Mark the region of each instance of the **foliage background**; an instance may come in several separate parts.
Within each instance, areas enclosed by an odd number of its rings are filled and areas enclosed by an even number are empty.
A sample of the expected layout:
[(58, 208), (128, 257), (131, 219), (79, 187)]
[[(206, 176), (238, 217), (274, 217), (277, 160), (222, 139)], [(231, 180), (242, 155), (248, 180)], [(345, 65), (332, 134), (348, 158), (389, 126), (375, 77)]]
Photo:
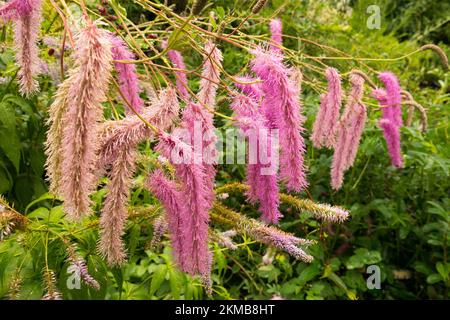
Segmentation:
[[(336, 193), (329, 187), (329, 171), (332, 153), (308, 145), (309, 191), (315, 200), (344, 206), (352, 211), (350, 221), (338, 227), (321, 224), (295, 212), (286, 213), (281, 225), (283, 229), (321, 241), (310, 250), (316, 261), (309, 265), (295, 261), (285, 254), (254, 243), (248, 238), (236, 238), (239, 248), (236, 252), (214, 246), (213, 299), (266, 299), (275, 296), (291, 299), (449, 299), (450, 276), (449, 247), (450, 198), (448, 129), (450, 90), (450, 75), (443, 71), (437, 57), (431, 53), (422, 53), (397, 61), (372, 61), (367, 64), (378, 70), (390, 70), (399, 75), (402, 85), (428, 110), (429, 130), (422, 135), (416, 120), (410, 128), (402, 128), (402, 144), (406, 165), (401, 171), (390, 167), (386, 147), (376, 123), (379, 114), (371, 112), (355, 164), (346, 174), (344, 188)], [(96, 253), (97, 232), (89, 220), (82, 226), (69, 224), (62, 217), (61, 205), (48, 194), (45, 180), (43, 144), (46, 130), (45, 120), (55, 87), (49, 77), (40, 78), (41, 93), (30, 99), (20, 97), (14, 80), (17, 68), (14, 64), (10, 25), (4, 25), (0, 37), (0, 193), (29, 219), (28, 232), (18, 232), (0, 241), (0, 297), (9, 298), (13, 279), (21, 278), (19, 299), (40, 299), (44, 292), (42, 271), (46, 263), (56, 272), (58, 287), (66, 299), (199, 299), (205, 297), (199, 282), (177, 271), (171, 260), (166, 237), (158, 248), (150, 250), (148, 244), (152, 236), (151, 220), (138, 215), (129, 220), (126, 237), (129, 261), (122, 269), (109, 269)], [(340, 49), (353, 56), (382, 58), (402, 56), (427, 43), (437, 43), (449, 54), (449, 34), (450, 4), (442, 1), (381, 0), (377, 1), (294, 1), (272, 0), (259, 15), (268, 19), (275, 14), (283, 20), (285, 34), (302, 37)], [(81, 290), (68, 290), (65, 285), (67, 264), (60, 237), (69, 237), (78, 244), (80, 252), (87, 260), (91, 274), (100, 282), (102, 290), (95, 291), (83, 286)], [(211, 2), (202, 14), (214, 10), (219, 17), (229, 15), (247, 16), (250, 7), (241, 1), (221, 0)], [(242, 51), (222, 43), (224, 67), (231, 74), (237, 73), (248, 61), (248, 55)], [(306, 127), (310, 130), (318, 107), (318, 95), (306, 86), (303, 93)], [(219, 166), (218, 184), (243, 180), (245, 172), (243, 166)], [(380, 265), (382, 277), (381, 290), (368, 290), (366, 284), (366, 267), (372, 264)], [(381, 30), (369, 30), (366, 26), (366, 7), (378, 3), (382, 14)], [(143, 176), (137, 176), (130, 205), (156, 204), (155, 200), (138, 186)], [(323, 54), (318, 48), (293, 39), (285, 39), (285, 46), (316, 56)], [(250, 215), (256, 214), (240, 195), (231, 194), (226, 204)], [(136, 21), (144, 14), (147, 19), (152, 18), (130, 1), (118, 1)], [(267, 24), (254, 24), (251, 20), (245, 24), (246, 33), (267, 34)], [(43, 25), (44, 32), (57, 34), (61, 30), (48, 18)], [(349, 70), (356, 62), (347, 60), (329, 64)], [(106, 190), (100, 189), (94, 196), (98, 210)], [(187, 65), (196, 65), (197, 58), (184, 51)], [(43, 48), (42, 57), (49, 61), (53, 59)], [(229, 113), (226, 103), (221, 105), (221, 112)], [(46, 14), (51, 18), (50, 7), (46, 6)], [(89, 1), (95, 7), (101, 1)]]

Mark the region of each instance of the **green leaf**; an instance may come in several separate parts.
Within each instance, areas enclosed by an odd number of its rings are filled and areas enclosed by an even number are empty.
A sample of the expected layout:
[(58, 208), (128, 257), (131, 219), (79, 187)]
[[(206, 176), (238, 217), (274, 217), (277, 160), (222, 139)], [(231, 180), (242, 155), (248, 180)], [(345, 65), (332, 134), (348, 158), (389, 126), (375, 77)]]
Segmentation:
[(43, 207), (40, 207), (38, 208), (26, 216), (29, 218), (33, 218), (45, 220), (48, 219), (49, 214), (49, 210), (47, 208)]
[(113, 275), (115, 280), (118, 287), (117, 291), (119, 292), (119, 299), (121, 299), (123, 291), (123, 286), (124, 282), (122, 269), (117, 267), (113, 268), (112, 267), (111, 271)]
[(440, 275), (444, 280), (445, 282), (448, 278), (448, 274), (447, 269), (442, 262), (438, 262), (436, 265), (436, 269)]
[(7, 172), (2, 168), (4, 167), (0, 167), (0, 193), (4, 193), (8, 191), (11, 187), (11, 183), (8, 176)]
[(360, 248), (356, 250), (355, 249), (355, 254), (348, 259), (346, 263), (346, 265), (347, 269), (352, 270), (352, 269), (361, 268), (365, 265), (369, 265), (378, 263), (382, 260), (380, 252), (376, 251), (369, 251), (368, 249), (364, 248)]
[(2, 102), (0, 105), (0, 147), (11, 162), (14, 166), (17, 172), (19, 172), (20, 158), (21, 145), (20, 140), (16, 133), (16, 126), (15, 111), (9, 104)]
[(137, 246), (140, 234), (140, 226), (139, 224), (135, 224), (131, 227), (131, 231), (129, 237), (129, 244), (128, 246), (130, 255), (131, 257), (134, 253)]
[(183, 283), (182, 274), (175, 269), (171, 267), (169, 269), (169, 279), (171, 291), (171, 293), (174, 299), (180, 299), (180, 295), (181, 289)]
[(302, 286), (313, 279), (320, 274), (320, 268), (318, 264), (317, 263), (313, 263), (307, 267), (301, 272), (299, 277), (298, 278), (300, 286)]
[(155, 269), (153, 275), (150, 288), (150, 296), (153, 296), (157, 290), (158, 290), (165, 279), (165, 277), (167, 273), (167, 266), (165, 265), (158, 265)]
[(431, 274), (431, 275), (427, 277), (427, 283), (432, 284), (438, 283), (439, 282), (443, 280), (440, 274), (438, 274), (434, 273), (436, 274)]
[(34, 200), (28, 204), (25, 210), (25, 214), (27, 214), (28, 210), (34, 205), (42, 201), (47, 200), (54, 200), (55, 198), (55, 196), (49, 193), (45, 193), (38, 198)]

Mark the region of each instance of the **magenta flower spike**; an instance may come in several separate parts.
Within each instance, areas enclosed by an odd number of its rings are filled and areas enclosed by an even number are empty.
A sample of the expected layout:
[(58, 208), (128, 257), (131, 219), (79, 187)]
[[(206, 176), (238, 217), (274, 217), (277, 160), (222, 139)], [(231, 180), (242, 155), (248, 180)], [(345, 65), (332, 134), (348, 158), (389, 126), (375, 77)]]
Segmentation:
[[(125, 98), (134, 110), (139, 113), (142, 113), (143, 102), (139, 95), (140, 91), (136, 69), (135, 65), (131, 63), (123, 63), (115, 62), (114, 65), (117, 71), (120, 89)], [(130, 50), (125, 42), (120, 38), (112, 34), (111, 37), (112, 48), (111, 46), (113, 60), (135, 60), (135, 56)], [(126, 102), (124, 104), (127, 114), (134, 114), (132, 110), (131, 111)]]
[(365, 125), (366, 117), (366, 107), (361, 102), (363, 91), (364, 79), (360, 76), (355, 74), (351, 74), (350, 79), (351, 87), (346, 106), (340, 121), (339, 126), (336, 143), (334, 149), (331, 171), (331, 184), (333, 189), (337, 190), (341, 188), (343, 183), (344, 172), (353, 165), (359, 145), (360, 139)]
[(183, 195), (183, 204), (186, 208), (186, 214), (182, 217), (183, 227), (184, 248), (181, 258), (183, 270), (193, 275), (200, 275), (205, 278), (209, 277), (212, 257), (208, 247), (208, 230), (210, 202), (209, 201), (210, 194), (205, 185), (204, 181), (206, 180), (204, 167), (201, 163), (201, 156), (193, 152), (193, 148), (189, 145), (174, 137), (163, 132), (159, 136), (159, 142), (156, 149), (164, 156), (171, 161), (175, 168), (176, 174), (182, 184), (180, 190)]
[(282, 180), (286, 182), (286, 189), (293, 191), (299, 191), (305, 188), (308, 184), (306, 178), (306, 170), (303, 155), (305, 151), (305, 145), (304, 140), (300, 133), (304, 130), (301, 126), (304, 120), (300, 113), (300, 105), (299, 96), (300, 86), (289, 78), (292, 71), (283, 65), (282, 56), (266, 50), (259, 48), (253, 51), (255, 56), (251, 63), (252, 69), (263, 81), (262, 88), (265, 98), (262, 103), (262, 110), (268, 122), (269, 128), (279, 130), (280, 147), (281, 151), (280, 160), (280, 176)]
[(189, 215), (184, 204), (184, 198), (182, 193), (180, 192), (179, 187), (175, 182), (166, 178), (160, 170), (157, 170), (147, 177), (145, 183), (146, 187), (155, 195), (162, 204), (166, 212), (171, 242), (173, 250), (173, 255), (177, 264), (179, 265), (180, 269), (184, 269), (183, 252), (184, 246), (183, 231), (184, 229), (183, 218)]
[(271, 20), (269, 25), (270, 27), (271, 35), (271, 39), (270, 50), (277, 53), (282, 53), (282, 49), (278, 46), (282, 46), (282, 23), (280, 19), (276, 18)]
[(222, 55), (216, 44), (215, 45), (212, 41), (208, 41), (205, 46), (205, 60), (203, 65), (202, 76), (200, 82), (200, 90), (198, 94), (198, 98), (201, 103), (210, 107), (213, 108), (215, 107), (215, 101), (220, 80), (220, 74), (222, 66)]
[(401, 102), (401, 90), (399, 82), (396, 76), (389, 72), (384, 72), (379, 75), (380, 80), (385, 84), (385, 90), (381, 89), (376, 89), (372, 92), (372, 96), (378, 100), (382, 110), (382, 118), (379, 122), (380, 127), (382, 128), (384, 137), (386, 141), (387, 147), (391, 160), (392, 165), (398, 168), (403, 167), (403, 158), (401, 153), (400, 132), (400, 128), (402, 125)]
[(328, 82), (328, 92), (324, 95), (321, 96), (321, 102), (317, 116), (313, 126), (313, 131), (311, 139), (316, 148), (324, 147), (332, 148), (335, 142), (339, 119), (341, 103), (342, 103), (342, 96), (341, 79), (337, 70), (333, 68), (326, 68), (326, 75)]
[(215, 144), (217, 139), (213, 122), (213, 115), (200, 105), (193, 102), (189, 102), (184, 111), (181, 125), (189, 132), (191, 139), (188, 143), (193, 147), (195, 153), (201, 154), (201, 163), (204, 167), (205, 173), (205, 185), (209, 195), (208, 199), (211, 206), (215, 196), (213, 191), (214, 187), (216, 170), (215, 167), (217, 155), (216, 145)]
[[(278, 209), (279, 201), (279, 192), (277, 172), (274, 157), (273, 142), (271, 134), (267, 127), (267, 122), (264, 117), (259, 111), (257, 107), (257, 102), (252, 98), (238, 93), (234, 98), (231, 107), (235, 112), (238, 124), (241, 129), (248, 138), (249, 142), (249, 153), (247, 171), (247, 183), (250, 187), (247, 195), (249, 202), (253, 203), (259, 201), (262, 218), (265, 222), (276, 224), (282, 216)], [(266, 152), (269, 163), (262, 163), (261, 154), (262, 149)]]
[[(179, 51), (170, 49), (172, 50), (168, 50), (167, 55), (169, 59), (175, 68), (180, 69), (175, 72), (176, 86), (179, 93), (182, 99), (187, 101), (191, 97), (187, 89), (188, 87), (187, 77), (185, 72), (182, 70), (186, 70), (186, 66), (185, 66), (183, 57)], [(166, 40), (162, 42), (162, 48), (166, 48), (168, 44)]]

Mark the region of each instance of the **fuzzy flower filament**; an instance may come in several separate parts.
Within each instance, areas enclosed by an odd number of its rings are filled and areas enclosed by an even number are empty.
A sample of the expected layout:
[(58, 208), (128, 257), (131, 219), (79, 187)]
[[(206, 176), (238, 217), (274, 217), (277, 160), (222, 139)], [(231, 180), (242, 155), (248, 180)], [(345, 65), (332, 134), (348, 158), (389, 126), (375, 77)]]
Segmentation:
[(252, 70), (263, 80), (262, 87), (265, 97), (262, 103), (262, 109), (271, 129), (279, 129), (280, 147), (281, 151), (280, 160), (280, 173), (281, 179), (285, 181), (288, 190), (299, 191), (305, 188), (308, 184), (306, 178), (305, 168), (303, 155), (305, 151), (305, 147), (304, 140), (300, 133), (304, 131), (301, 126), (304, 120), (300, 113), (299, 91), (300, 91), (299, 83), (296, 83), (289, 78), (292, 71), (284, 66), (282, 60), (282, 56), (259, 48), (253, 52), (255, 56), (251, 63)]
[(70, 83), (67, 95), (67, 108), (62, 120), (65, 125), (62, 131), (63, 137), (62, 158), (61, 169), (64, 174), (61, 180), (61, 193), (64, 199), (64, 207), (70, 218), (78, 219), (91, 212), (90, 206), (91, 202), (89, 196), (96, 184), (96, 176), (94, 172), (97, 161), (97, 139), (99, 123), (103, 116), (102, 102), (105, 100), (111, 73), (112, 60), (110, 39), (107, 32), (99, 29), (91, 23), (81, 31), (76, 40), (76, 46), (73, 57), (76, 64), (69, 77), (66, 81)]
[(326, 68), (326, 75), (328, 83), (328, 90), (326, 94), (321, 97), (321, 102), (317, 116), (313, 126), (313, 131), (311, 139), (315, 147), (319, 148), (324, 146), (330, 148), (334, 146), (339, 122), (339, 113), (342, 101), (342, 96), (341, 79), (337, 70), (333, 68)]
[[(135, 65), (131, 63), (123, 63), (115, 62), (114, 65), (118, 73), (118, 76), (120, 88), (124, 96), (128, 102), (134, 109), (136, 111), (140, 113), (142, 110), (143, 102), (139, 95), (140, 91)], [(129, 49), (123, 40), (111, 33), (112, 53), (113, 60), (134, 60), (135, 58), (134, 54)], [(125, 103), (125, 109), (128, 114), (133, 114), (132, 110), (129, 110), (128, 104)]]
[(16, 11), (17, 14), (13, 17), (14, 23), (14, 43), (16, 54), (16, 61), (20, 68), (18, 74), (21, 95), (29, 96), (38, 91), (38, 83), (35, 78), (40, 72), (37, 41), (40, 32), (41, 16), (41, 0), (23, 0), (17, 4)]
[(366, 108), (361, 102), (363, 91), (364, 79), (360, 76), (356, 74), (351, 74), (350, 77), (351, 88), (348, 97), (345, 109), (340, 121), (333, 157), (331, 171), (331, 184), (333, 189), (337, 190), (341, 188), (343, 182), (344, 172), (353, 165), (356, 155), (366, 119)]
[(403, 167), (403, 159), (401, 154), (400, 131), (400, 127), (402, 126), (401, 101), (401, 90), (399, 82), (396, 76), (389, 72), (384, 72), (379, 75), (380, 80), (384, 83), (386, 89), (375, 89), (371, 95), (377, 99), (382, 108), (382, 118), (379, 123), (383, 131), (384, 138), (385, 138), (392, 165), (398, 168)]

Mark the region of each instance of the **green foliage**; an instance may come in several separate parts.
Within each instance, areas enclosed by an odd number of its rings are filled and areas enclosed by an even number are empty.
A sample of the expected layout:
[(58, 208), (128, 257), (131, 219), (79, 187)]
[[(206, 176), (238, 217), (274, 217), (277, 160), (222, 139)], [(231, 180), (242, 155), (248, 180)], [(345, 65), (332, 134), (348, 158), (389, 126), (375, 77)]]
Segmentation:
[(0, 72), (5, 82), (0, 88), (0, 193), (4, 194), (11, 202), (15, 203), (18, 209), (22, 209), (35, 198), (46, 192), (46, 185), (44, 179), (44, 167), (45, 157), (43, 149), (43, 143), (45, 139), (46, 127), (44, 123), (45, 119), (45, 111), (47, 107), (47, 99), (45, 94), (39, 97), (35, 97), (30, 100), (24, 98), (19, 95), (15, 81), (18, 69), (14, 65), (13, 50), (7, 50), (0, 54)]

